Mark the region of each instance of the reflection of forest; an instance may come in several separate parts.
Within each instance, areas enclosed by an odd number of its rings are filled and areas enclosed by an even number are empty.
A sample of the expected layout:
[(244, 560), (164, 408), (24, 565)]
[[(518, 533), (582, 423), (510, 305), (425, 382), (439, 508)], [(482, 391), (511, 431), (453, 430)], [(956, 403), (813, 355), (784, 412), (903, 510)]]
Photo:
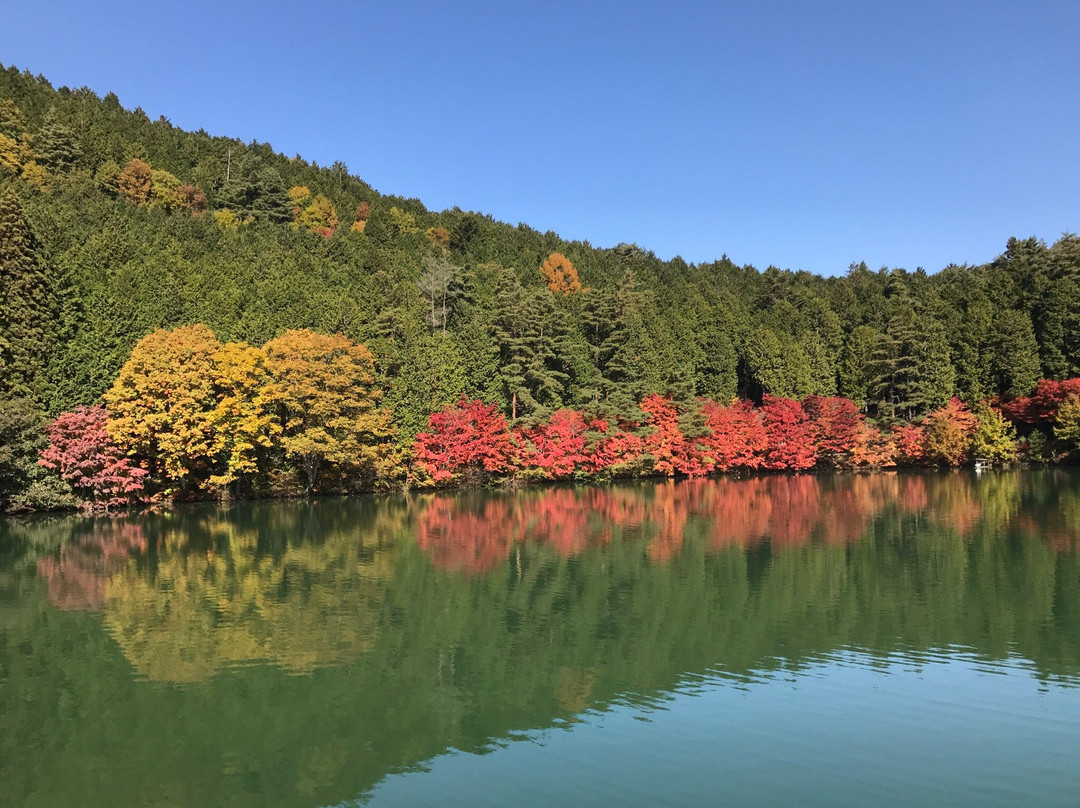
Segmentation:
[[(391, 771), (416, 764), (448, 748), (479, 749), (515, 730), (540, 727), (620, 697), (660, 698), (686, 675), (716, 670), (737, 676), (766, 676), (844, 650), (877, 657), (963, 647), (987, 660), (1021, 655), (1043, 680), (1080, 681), (1080, 557), (1077, 553), (1080, 476), (1060, 471), (1043, 473), (769, 477), (576, 489), (554, 488), (504, 494), (249, 504), (227, 509), (195, 508), (108, 522), (64, 522), (71, 540), (32, 566), (0, 563), (0, 708), (0, 776), (18, 804), (36, 789), (45, 804), (329, 805), (361, 794)], [(184, 688), (132, 684), (132, 669), (151, 681), (185, 683)]]

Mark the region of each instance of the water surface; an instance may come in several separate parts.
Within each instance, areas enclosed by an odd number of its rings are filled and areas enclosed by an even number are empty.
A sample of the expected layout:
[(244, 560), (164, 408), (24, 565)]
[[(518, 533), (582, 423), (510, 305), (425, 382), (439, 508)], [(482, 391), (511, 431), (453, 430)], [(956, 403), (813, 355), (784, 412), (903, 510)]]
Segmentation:
[(0, 523), (0, 806), (566, 805), (1080, 805), (1080, 473), (1044, 472), (787, 476), (473, 494), (202, 506), (121, 518), (50, 518)]

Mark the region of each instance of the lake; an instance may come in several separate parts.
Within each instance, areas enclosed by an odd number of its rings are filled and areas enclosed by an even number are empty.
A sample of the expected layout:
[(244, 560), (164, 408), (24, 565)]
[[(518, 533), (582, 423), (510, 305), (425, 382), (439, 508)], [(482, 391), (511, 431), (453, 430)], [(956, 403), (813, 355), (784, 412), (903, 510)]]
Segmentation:
[(0, 522), (0, 806), (445, 806), (449, 805), (1070, 806), (1080, 803), (1080, 472), (1049, 471), (803, 475), (383, 497), (189, 506), (119, 518), (48, 517)]

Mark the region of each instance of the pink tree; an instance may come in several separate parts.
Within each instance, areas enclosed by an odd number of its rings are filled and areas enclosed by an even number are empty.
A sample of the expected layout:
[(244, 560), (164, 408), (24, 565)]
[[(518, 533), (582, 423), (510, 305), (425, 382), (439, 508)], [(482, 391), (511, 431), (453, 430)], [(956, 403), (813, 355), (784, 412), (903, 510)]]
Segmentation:
[(57, 471), (79, 496), (93, 505), (107, 507), (125, 504), (135, 499), (142, 490), (147, 471), (134, 464), (111, 440), (107, 432), (108, 412), (101, 406), (90, 407), (80, 406), (73, 412), (61, 414), (46, 429), (51, 444), (41, 452), (39, 462), (43, 467)]

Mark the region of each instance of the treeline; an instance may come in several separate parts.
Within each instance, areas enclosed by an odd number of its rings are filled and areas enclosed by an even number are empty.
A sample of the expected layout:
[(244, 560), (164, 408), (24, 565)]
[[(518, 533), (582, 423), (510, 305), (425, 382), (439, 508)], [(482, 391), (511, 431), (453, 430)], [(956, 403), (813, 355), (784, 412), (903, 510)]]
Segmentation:
[[(493, 404), (515, 426), (531, 428), (567, 407), (613, 423), (638, 420), (637, 405), (655, 393), (689, 411), (699, 396), (716, 401), (845, 397), (885, 432), (946, 405), (954, 395), (970, 403), (1030, 395), (1040, 379), (1063, 380), (1080, 375), (1080, 238), (1068, 233), (1050, 247), (1036, 239), (1010, 239), (1002, 256), (983, 266), (951, 266), (934, 273), (853, 265), (839, 278), (737, 265), (726, 258), (701, 264), (662, 260), (633, 244), (602, 249), (460, 209), (431, 212), (418, 201), (380, 194), (337, 163), (328, 168), (276, 153), (268, 145), (184, 131), (87, 90), (55, 89), (44, 79), (0, 68), (0, 381), (2, 446), (42, 443), (45, 419), (101, 400), (139, 340), (157, 330), (204, 322), (223, 342), (261, 347), (293, 328), (340, 335), (369, 349), (378, 387), (402, 447), (427, 428), (427, 416), (464, 397)], [(55, 503), (66, 496), (54, 478), (0, 471), (0, 499)]]
[(156, 331), (139, 341), (100, 405), (61, 414), (47, 426), (48, 446), (23, 460), (54, 472), (83, 504), (106, 507), (159, 498), (283, 496), (449, 483), (480, 484), (497, 477), (518, 480), (581, 480), (639, 476), (700, 477), (716, 472), (764, 470), (799, 471), (815, 468), (885, 468), (922, 465), (960, 466), (976, 455), (999, 463), (1040, 456), (1049, 447), (1037, 428), (1050, 426), (1054, 446), (1070, 449), (1080, 443), (1080, 379), (1040, 382), (1035, 395), (1005, 405), (1013, 418), (1035, 428), (1021, 444), (1004, 412), (983, 400), (973, 411), (955, 397), (916, 423), (874, 424), (848, 398), (811, 395), (801, 401), (765, 394), (760, 405), (736, 399), (724, 404), (702, 396), (685, 405), (668, 396), (649, 394), (633, 410), (608, 420), (601, 409), (559, 409), (543, 420), (510, 422), (495, 405), (465, 398), (429, 416), (427, 430), (412, 437), (396, 428), (369, 349), (344, 337), (293, 329), (257, 348), (244, 343), (221, 343), (204, 324)]

